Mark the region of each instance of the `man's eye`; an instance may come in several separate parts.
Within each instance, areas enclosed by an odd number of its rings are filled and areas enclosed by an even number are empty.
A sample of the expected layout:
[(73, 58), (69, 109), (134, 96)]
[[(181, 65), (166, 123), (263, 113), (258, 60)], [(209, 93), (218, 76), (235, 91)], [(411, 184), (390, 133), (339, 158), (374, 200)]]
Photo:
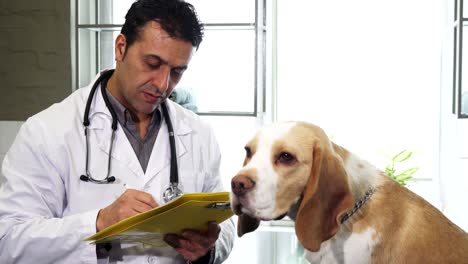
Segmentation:
[(296, 161), (295, 157), (291, 154), (287, 152), (281, 152), (278, 157), (277, 160), (277, 162), (288, 165), (292, 164)]
[(183, 74), (184, 70), (180, 69), (172, 69), (171, 71), (171, 75), (173, 75), (175, 77), (179, 77)]
[(159, 69), (161, 65), (162, 64), (148, 64), (150, 63), (147, 64), (149, 68), (154, 69)]

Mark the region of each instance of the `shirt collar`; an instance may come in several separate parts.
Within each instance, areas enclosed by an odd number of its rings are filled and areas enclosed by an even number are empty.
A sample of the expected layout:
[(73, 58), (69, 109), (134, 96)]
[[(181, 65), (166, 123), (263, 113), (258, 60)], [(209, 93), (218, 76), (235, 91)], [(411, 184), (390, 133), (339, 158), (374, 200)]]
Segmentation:
[[(131, 112), (131, 111), (121, 104), (110, 92), (106, 86), (106, 93), (109, 99), (110, 104), (116, 113), (117, 119), (120, 124), (126, 126), (129, 120), (133, 123), (137, 123), (132, 119)], [(152, 124), (159, 121), (158, 119), (160, 118), (158, 114), (154, 114), (152, 115), (151, 124)], [(159, 111), (160, 106), (158, 106), (155, 110), (155, 111)]]

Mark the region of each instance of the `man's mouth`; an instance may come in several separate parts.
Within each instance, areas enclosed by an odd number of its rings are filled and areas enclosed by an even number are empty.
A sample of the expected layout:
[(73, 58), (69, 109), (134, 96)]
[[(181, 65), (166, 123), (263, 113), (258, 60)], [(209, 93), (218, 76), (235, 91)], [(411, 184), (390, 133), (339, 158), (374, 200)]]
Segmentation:
[(160, 96), (154, 95), (150, 93), (144, 92), (143, 91), (143, 95), (146, 101), (147, 102), (152, 104), (156, 104), (157, 102), (161, 101), (162, 97)]

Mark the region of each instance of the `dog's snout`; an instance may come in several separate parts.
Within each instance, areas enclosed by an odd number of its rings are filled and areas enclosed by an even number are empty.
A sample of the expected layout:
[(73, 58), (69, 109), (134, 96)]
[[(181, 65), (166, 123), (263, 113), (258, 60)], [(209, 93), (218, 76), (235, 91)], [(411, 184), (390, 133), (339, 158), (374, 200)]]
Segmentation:
[(249, 176), (243, 175), (237, 175), (232, 179), (231, 184), (231, 188), (233, 193), (238, 196), (242, 196), (243, 195), (252, 189), (255, 185), (255, 181), (252, 180)]

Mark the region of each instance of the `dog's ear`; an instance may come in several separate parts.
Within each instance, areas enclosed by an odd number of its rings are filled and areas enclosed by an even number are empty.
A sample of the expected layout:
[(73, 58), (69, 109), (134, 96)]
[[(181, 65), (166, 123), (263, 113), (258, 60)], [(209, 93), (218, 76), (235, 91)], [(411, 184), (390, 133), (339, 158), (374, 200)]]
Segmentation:
[(322, 242), (327, 240), (337, 233), (339, 226), (339, 217), (353, 206), (354, 202), (349, 189), (346, 172), (345, 172), (341, 158), (331, 150), (330, 146), (322, 146), (320, 140), (315, 140), (313, 147), (311, 173), (303, 194), (303, 198), (298, 210), (295, 223), (296, 235), (303, 246), (310, 251), (315, 252), (319, 250)]
[(257, 229), (259, 225), (260, 221), (245, 214), (242, 214), (238, 216), (237, 234), (240, 237), (245, 234), (253, 231)]

